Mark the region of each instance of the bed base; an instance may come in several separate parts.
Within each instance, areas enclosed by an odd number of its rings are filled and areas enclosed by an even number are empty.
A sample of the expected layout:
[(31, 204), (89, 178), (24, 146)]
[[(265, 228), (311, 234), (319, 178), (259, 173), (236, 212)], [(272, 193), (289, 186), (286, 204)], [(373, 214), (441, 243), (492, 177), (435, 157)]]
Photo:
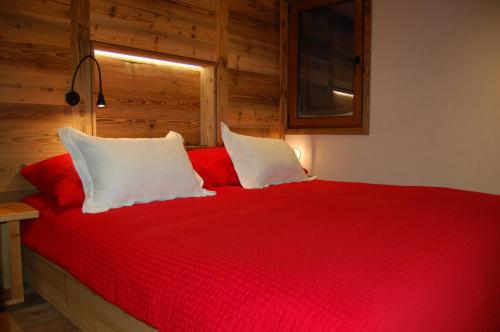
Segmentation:
[(158, 330), (151, 327), (129, 315), (111, 303), (105, 300), (77, 280), (64, 270), (27, 248), (23, 246), (22, 250), (24, 278), (25, 282), (78, 328), (83, 331), (101, 331), (150, 332)]

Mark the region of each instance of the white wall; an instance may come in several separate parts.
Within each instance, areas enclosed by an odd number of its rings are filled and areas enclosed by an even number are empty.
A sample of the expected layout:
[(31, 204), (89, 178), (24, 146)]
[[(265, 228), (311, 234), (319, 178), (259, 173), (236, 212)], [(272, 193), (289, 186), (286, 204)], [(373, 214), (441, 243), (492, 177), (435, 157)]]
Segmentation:
[(411, 185), (445, 186), (500, 194), (500, 0), (373, 0), (371, 99), (370, 132), (369, 136), (309, 136), (289, 135), (285, 138), (291, 145), (303, 148), (303, 164), (325, 179)]

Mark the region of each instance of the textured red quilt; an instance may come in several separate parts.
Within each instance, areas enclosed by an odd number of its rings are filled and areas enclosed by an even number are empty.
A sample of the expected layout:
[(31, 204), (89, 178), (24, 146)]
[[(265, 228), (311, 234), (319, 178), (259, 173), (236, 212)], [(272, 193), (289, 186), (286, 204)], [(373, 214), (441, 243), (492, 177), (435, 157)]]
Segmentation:
[(22, 225), (22, 240), (25, 245), (62, 267), (101, 296), (137, 318), (164, 331), (500, 331), (500, 196), (438, 188), (406, 187), (319, 181), (280, 185), (260, 190), (245, 190), (239, 187), (221, 187), (215, 197), (181, 199), (126, 207), (99, 214), (82, 214), (78, 208), (62, 209), (39, 194), (25, 200), (42, 211), (40, 219)]

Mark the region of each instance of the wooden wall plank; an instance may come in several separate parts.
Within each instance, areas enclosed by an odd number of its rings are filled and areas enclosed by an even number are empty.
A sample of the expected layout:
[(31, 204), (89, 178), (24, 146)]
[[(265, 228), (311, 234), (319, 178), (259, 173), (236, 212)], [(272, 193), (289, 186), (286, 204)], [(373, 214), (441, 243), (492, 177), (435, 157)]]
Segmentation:
[(242, 70), (271, 75), (279, 76), (279, 3), (275, 1), (255, 1), (229, 0), (229, 68)]
[(212, 61), (216, 61), (216, 41), (217, 37), (216, 22), (216, 2), (197, 0), (163, 1), (145, 0), (141, 1), (131, 0), (91, 0), (92, 14), (92, 40), (172, 54)]
[(208, 66), (201, 69), (200, 86), (201, 90), (200, 95), (201, 102), (200, 109), (200, 120), (201, 124), (200, 132), (202, 145), (212, 146), (216, 146), (217, 136), (216, 105), (216, 89), (215, 66)]
[(23, 165), (38, 161), (59, 154), (64, 153), (64, 149), (57, 136), (57, 128), (65, 126), (71, 126), (71, 109), (62, 105), (10, 104), (0, 103), (0, 192), (9, 192), (21, 190), (28, 190), (32, 188), (30, 184), (22, 178), (19, 172)]
[(175, 62), (197, 66), (203, 67), (206, 66), (213, 66), (215, 62), (189, 57), (179, 55), (162, 53), (157, 51), (136, 48), (132, 47), (106, 43), (92, 40), (92, 45), (94, 50), (104, 51), (118, 53), (135, 56), (169, 61), (170, 62)]
[(279, 63), (279, 1), (258, 1), (228, 0), (228, 53), (227, 105), (227, 109), (221, 118), (235, 131), (243, 134), (267, 137), (283, 137), (281, 126), (281, 120), (279, 104), (280, 95), (279, 82), (280, 70)]
[[(69, 0), (18, 0), (14, 1), (9, 1), (8, 5), (1, 9), (3, 13), (9, 12), (10, 13), (29, 13), (30, 16), (45, 20), (50, 19), (51, 25), (62, 25), (67, 27), (66, 31), (69, 27), (69, 17), (68, 13), (69, 7)], [(69, 40), (65, 38), (64, 43), (69, 44)], [(61, 37), (60, 35), (55, 37)]]
[(225, 113), (227, 108), (228, 98), (228, 72), (227, 68), (228, 60), (228, 23), (229, 17), (228, 0), (218, 0), (217, 11), (217, 52), (216, 75), (216, 88), (217, 100), (216, 104), (217, 108), (216, 115), (217, 113), (217, 143), (218, 145), (222, 144), (222, 138), (220, 132), (220, 122), (225, 120)]
[[(67, 31), (70, 24), (62, 24), (58, 18), (53, 23), (50, 17), (43, 17), (36, 11), (41, 6), (35, 6), (34, 10), (13, 11), (10, 6), (3, 6), (0, 10), (1, 33), (0, 50), (0, 102), (9, 103), (21, 103), (52, 104), (60, 103), (67, 87), (69, 66), (68, 62), (69, 56), (69, 43)], [(44, 7), (49, 7), (57, 13), (61, 7), (50, 2)]]
[(171, 130), (179, 132), (184, 136), (185, 143), (191, 145), (200, 144), (200, 70), (181, 68), (172, 66), (130, 61), (97, 55), (97, 58), (101, 65), (103, 79), (107, 82), (105, 91), (108, 107), (96, 110), (97, 135), (103, 137), (163, 137)]
[(225, 114), (225, 120), (229, 126), (242, 133), (241, 129), (267, 129), (275, 131), (279, 131), (280, 125), (280, 113), (278, 112), (279, 98), (279, 79), (274, 76), (253, 73), (233, 70), (229, 70), (228, 101), (228, 108), (230, 111)]
[[(87, 134), (95, 134), (94, 118), (92, 100), (92, 68), (95, 64), (90, 59), (86, 59), (80, 68), (75, 81), (75, 90), (80, 94), (80, 103), (73, 107), (73, 127)], [(72, 62), (73, 74), (81, 58), (92, 53), (90, 38), (90, 9), (89, 0), (71, 0), (71, 38)]]
[(280, 106), (280, 136), (284, 137), (286, 128), (287, 120), (286, 116), (288, 104), (287, 105), (288, 95), (287, 83), (288, 81), (288, 47), (287, 43), (288, 39), (288, 3), (284, 0), (280, 0)]
[(33, 191), (32, 186), (20, 176), (19, 172), (22, 165), (38, 161), (65, 152), (57, 137), (57, 127), (72, 125), (71, 109), (64, 106), (64, 95), (68, 88), (71, 66), (69, 5), (69, 0), (19, 0), (0, 7), (0, 199), (18, 199)]
[(255, 0), (251, 1), (243, 0), (231, 0), (228, 4), (230, 11), (239, 13), (243, 13), (249, 17), (258, 19), (260, 21), (274, 24), (279, 14), (276, 10), (279, 5), (277, 0)]
[[(172, 2), (147, 0), (143, 1), (129, 0), (91, 0), (91, 38), (95, 41), (208, 61), (215, 63), (215, 71), (217, 143), (221, 144), (219, 121), (229, 121), (230, 125), (241, 130), (255, 128), (261, 124), (265, 130), (258, 133), (266, 135), (269, 130), (275, 131), (281, 126), (275, 122), (281, 122), (279, 104), (280, 48), (279, 1), (211, 0), (183, 0)], [(264, 79), (259, 78), (247, 81), (243, 77), (249, 77), (253, 74), (260, 74)], [(272, 93), (264, 96), (258, 93), (263, 91)], [(229, 82), (236, 79), (236, 83)], [(251, 119), (253, 113), (256, 118)], [(251, 122), (245, 124), (246, 119)]]
[[(228, 63), (229, 68), (248, 71), (265, 74), (279, 76), (279, 47), (270, 46), (270, 44), (254, 40), (249, 39), (243, 36), (232, 34), (230, 37), (230, 51), (228, 56), (229, 64)], [(277, 38), (275, 42), (279, 42)]]
[(2, 6), (0, 13), (0, 22), (2, 22), (2, 42), (14, 42), (20, 44), (42, 45), (51, 46), (69, 46), (69, 41), (67, 32), (69, 28), (69, 21), (63, 22), (57, 19), (52, 21), (50, 16), (41, 16), (32, 9), (28, 7), (21, 11), (12, 11), (9, 6)]

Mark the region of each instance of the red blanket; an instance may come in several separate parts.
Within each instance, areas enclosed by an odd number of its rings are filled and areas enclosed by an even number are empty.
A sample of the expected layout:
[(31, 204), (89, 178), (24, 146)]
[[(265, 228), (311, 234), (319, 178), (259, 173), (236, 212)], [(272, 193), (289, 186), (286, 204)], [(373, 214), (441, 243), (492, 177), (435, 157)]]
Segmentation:
[(164, 331), (500, 331), (500, 196), (438, 188), (403, 187), (319, 181), (274, 186), (260, 190), (247, 190), (237, 187), (221, 187), (215, 197), (181, 199), (126, 207), (99, 214), (83, 214), (77, 208), (61, 209), (39, 194), (25, 200), (41, 210), (41, 219), (22, 225), (22, 240), (25, 245), (62, 267), (101, 296), (137, 318)]

